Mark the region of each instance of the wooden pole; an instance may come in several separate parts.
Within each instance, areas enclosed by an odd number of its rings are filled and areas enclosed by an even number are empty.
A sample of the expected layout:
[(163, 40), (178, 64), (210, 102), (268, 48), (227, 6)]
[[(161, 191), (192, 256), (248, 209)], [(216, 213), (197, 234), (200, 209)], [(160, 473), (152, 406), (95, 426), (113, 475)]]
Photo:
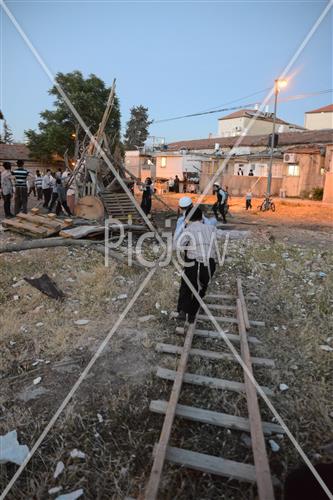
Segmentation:
[[(248, 375), (244, 370), (244, 377), (245, 387), (249, 417), (252, 448), (255, 466), (259, 500), (274, 500), (274, 492), (263, 432), (262, 428), (262, 424), (257, 396), (256, 388)], [(249, 350), (241, 300), (237, 298), (237, 315), (241, 349), (241, 356), (249, 372), (253, 375), (250, 354)]]
[(242, 285), (241, 278), (238, 277), (237, 280), (237, 284), (238, 296), (241, 302), (243, 314), (244, 321), (246, 330), (247, 330), (250, 328), (250, 324), (248, 314), (245, 300), (242, 288)]
[(155, 456), (148, 484), (144, 496), (145, 500), (156, 500), (166, 455), (167, 448), (171, 433), (172, 427), (176, 412), (176, 408), (180, 393), (191, 347), (195, 328), (195, 323), (189, 325), (186, 335), (182, 352), (173, 385), (171, 395), (169, 400), (163, 425), (159, 441), (157, 445)]

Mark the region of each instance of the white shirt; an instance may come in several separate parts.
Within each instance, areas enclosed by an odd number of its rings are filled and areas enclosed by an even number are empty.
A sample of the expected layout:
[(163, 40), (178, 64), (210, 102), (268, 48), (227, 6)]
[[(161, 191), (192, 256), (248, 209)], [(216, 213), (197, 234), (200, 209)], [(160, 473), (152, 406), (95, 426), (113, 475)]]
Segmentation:
[(216, 227), (212, 225), (203, 223), (202, 221), (197, 221), (193, 222), (190, 222), (179, 237), (175, 247), (180, 250), (184, 250), (186, 246), (187, 256), (190, 259), (194, 259), (199, 262), (207, 264), (210, 258), (216, 258), (216, 239), (218, 238)]
[[(185, 215), (181, 215), (177, 220), (174, 236), (174, 247), (176, 243), (180, 236), (183, 232), (185, 228)], [(217, 225), (217, 221), (215, 217), (208, 218), (205, 216), (203, 216), (203, 220), (204, 224), (209, 225), (215, 226)]]
[(53, 187), (54, 179), (51, 175), (47, 175), (43, 176), (42, 183), (42, 189), (48, 189)]

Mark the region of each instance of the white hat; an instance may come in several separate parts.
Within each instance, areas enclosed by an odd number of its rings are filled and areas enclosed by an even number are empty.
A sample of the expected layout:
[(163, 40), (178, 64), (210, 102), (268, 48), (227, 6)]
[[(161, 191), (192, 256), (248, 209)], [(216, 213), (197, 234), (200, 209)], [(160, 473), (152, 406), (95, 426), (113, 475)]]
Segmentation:
[(186, 196), (179, 198), (179, 207), (182, 208), (187, 208), (193, 204), (192, 199), (190, 197)]
[(212, 185), (219, 187), (220, 187), (220, 184), (217, 182), (216, 182)]

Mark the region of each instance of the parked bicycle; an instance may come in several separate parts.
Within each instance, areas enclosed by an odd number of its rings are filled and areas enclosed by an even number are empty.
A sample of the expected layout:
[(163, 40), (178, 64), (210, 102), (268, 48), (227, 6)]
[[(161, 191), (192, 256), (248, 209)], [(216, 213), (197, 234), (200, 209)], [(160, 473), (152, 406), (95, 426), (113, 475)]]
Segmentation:
[(274, 213), (276, 208), (275, 205), (270, 196), (266, 196), (264, 200), (260, 206), (258, 207), (260, 210), (261, 211), (265, 211), (272, 210)]

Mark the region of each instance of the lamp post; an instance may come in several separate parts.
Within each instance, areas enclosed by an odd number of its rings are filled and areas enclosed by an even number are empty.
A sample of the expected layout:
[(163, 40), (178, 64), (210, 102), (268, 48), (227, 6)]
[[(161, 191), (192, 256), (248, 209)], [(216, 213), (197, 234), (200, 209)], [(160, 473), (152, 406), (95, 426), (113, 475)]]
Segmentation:
[(276, 117), (277, 111), (277, 105), (278, 95), (281, 89), (287, 85), (287, 80), (283, 79), (276, 79), (274, 83), (274, 92), (275, 98), (274, 103), (273, 124), (271, 142), (270, 158), (269, 163), (267, 182), (267, 197), (269, 197), (271, 193), (272, 170), (274, 148), (275, 140)]

